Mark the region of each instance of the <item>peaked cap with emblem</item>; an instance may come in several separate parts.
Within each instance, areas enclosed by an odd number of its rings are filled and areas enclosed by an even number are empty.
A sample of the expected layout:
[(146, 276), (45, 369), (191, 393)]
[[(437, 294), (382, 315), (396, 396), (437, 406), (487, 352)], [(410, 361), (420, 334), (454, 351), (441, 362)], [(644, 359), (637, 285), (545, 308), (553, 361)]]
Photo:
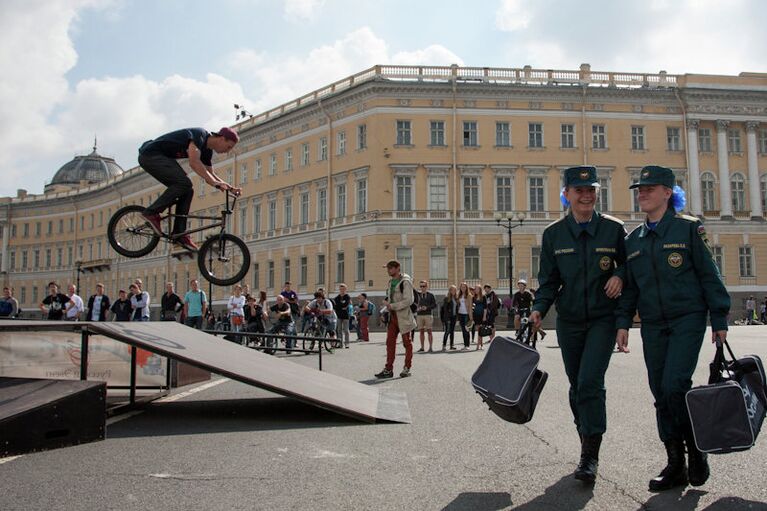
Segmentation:
[(671, 189), (673, 189), (675, 182), (675, 177), (672, 170), (670, 168), (653, 165), (649, 165), (642, 168), (640, 175), (639, 181), (628, 188), (632, 189), (646, 185), (661, 185)]
[(564, 187), (590, 186), (599, 186), (596, 169), (594, 166), (575, 166), (577, 167), (572, 167), (565, 170), (564, 181)]

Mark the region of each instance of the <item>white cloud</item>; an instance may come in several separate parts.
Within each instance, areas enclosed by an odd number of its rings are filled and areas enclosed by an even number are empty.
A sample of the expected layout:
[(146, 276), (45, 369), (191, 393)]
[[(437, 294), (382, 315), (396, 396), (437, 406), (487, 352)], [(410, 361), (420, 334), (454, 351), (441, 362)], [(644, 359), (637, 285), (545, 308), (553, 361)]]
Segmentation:
[(315, 19), (319, 10), (325, 5), (325, 0), (285, 0), (284, 9), (284, 16), (289, 21), (297, 22), (310, 21)]
[(496, 18), (495, 22), (498, 29), (511, 32), (526, 28), (532, 19), (532, 14), (530, 11), (529, 4), (520, 0), (502, 0), (501, 4), (496, 13)]
[(440, 45), (430, 45), (422, 50), (418, 50), (407, 52), (399, 52), (392, 57), (391, 63), (401, 65), (421, 65), (442, 66), (454, 64), (463, 65), (464, 63), (460, 57), (448, 49)]

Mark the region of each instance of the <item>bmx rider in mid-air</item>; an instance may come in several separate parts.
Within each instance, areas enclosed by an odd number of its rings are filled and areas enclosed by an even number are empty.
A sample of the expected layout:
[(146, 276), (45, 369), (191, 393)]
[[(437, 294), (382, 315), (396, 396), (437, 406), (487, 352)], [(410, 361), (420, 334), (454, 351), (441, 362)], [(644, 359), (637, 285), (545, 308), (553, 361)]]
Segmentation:
[(155, 202), (145, 208), (144, 217), (157, 235), (163, 235), (161, 223), (161, 213), (175, 203), (176, 204), (175, 219), (171, 239), (176, 243), (190, 251), (197, 251), (198, 247), (192, 240), (189, 234), (178, 236), (186, 231), (188, 215), (194, 194), (192, 182), (177, 160), (188, 158), (189, 166), (208, 184), (220, 190), (229, 190), (237, 196), (242, 190), (232, 186), (217, 176), (212, 166), (213, 150), (217, 153), (226, 153), (232, 150), (239, 140), (238, 132), (225, 126), (217, 132), (209, 132), (202, 128), (191, 128), (174, 131), (144, 143), (139, 149), (138, 161), (143, 169), (167, 187)]

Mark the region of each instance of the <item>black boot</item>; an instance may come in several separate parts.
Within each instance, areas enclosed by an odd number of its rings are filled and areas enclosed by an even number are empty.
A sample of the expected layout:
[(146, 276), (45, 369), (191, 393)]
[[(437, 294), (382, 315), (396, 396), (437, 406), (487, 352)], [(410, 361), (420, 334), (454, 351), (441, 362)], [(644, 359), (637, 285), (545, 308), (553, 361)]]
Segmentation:
[(690, 486), (701, 486), (707, 481), (710, 475), (710, 471), (707, 459), (707, 454), (698, 450), (693, 439), (687, 437), (685, 441), (688, 454), (688, 473)]
[(687, 467), (685, 461), (684, 442), (681, 440), (673, 440), (665, 442), (668, 459), (668, 465), (662, 470), (660, 474), (649, 482), (649, 490), (655, 492), (664, 491), (679, 486), (684, 486), (688, 483), (687, 474)]
[(588, 483), (594, 483), (597, 475), (599, 452), (603, 435), (583, 435), (580, 461), (574, 473), (575, 479)]

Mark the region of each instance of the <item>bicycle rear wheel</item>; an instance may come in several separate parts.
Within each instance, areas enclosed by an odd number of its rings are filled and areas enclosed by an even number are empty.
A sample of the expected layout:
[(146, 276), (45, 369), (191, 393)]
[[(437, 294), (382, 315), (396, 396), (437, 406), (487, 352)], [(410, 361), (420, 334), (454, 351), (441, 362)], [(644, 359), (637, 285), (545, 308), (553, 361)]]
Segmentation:
[(226, 286), (232, 285), (242, 280), (248, 272), (250, 261), (250, 253), (244, 242), (236, 236), (228, 233), (211, 236), (202, 245), (198, 253), (198, 266), (201, 273), (204, 278), (215, 285)]
[(142, 214), (145, 208), (139, 205), (129, 205), (118, 210), (111, 218), (108, 225), (107, 235), (110, 244), (114, 250), (125, 257), (136, 258), (149, 254), (157, 245), (160, 239), (147, 222)]

